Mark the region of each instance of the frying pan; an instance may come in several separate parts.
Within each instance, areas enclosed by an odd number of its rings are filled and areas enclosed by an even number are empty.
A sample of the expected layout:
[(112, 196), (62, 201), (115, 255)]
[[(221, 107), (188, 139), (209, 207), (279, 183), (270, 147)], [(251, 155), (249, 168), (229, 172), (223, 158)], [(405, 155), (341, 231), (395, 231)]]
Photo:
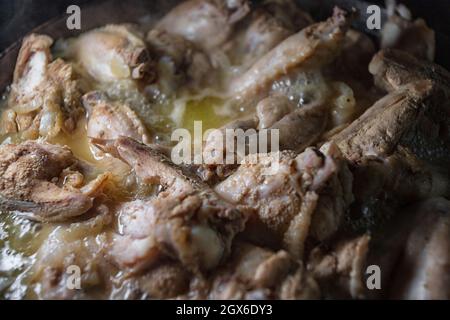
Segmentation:
[[(71, 37), (93, 28), (112, 23), (137, 22), (145, 23), (149, 27), (169, 11), (173, 7), (181, 0), (99, 0), (95, 1), (83, 0), (76, 1), (72, 0), (53, 2), (49, 8), (35, 8), (43, 15), (35, 17), (25, 10), (26, 6), (36, 7), (36, 3), (47, 3), (47, 0), (25, 0), (17, 1), (9, 0), (0, 3), (0, 45), (0, 94), (5, 90), (11, 81), (13, 72), (23, 36), (31, 32), (47, 34), (56, 39), (63, 37)], [(408, 6), (417, 10), (419, 16), (424, 17), (431, 27), (435, 29), (437, 40), (437, 54), (436, 61), (450, 70), (450, 25), (447, 21), (450, 15), (450, 1), (444, 0), (418, 0), (408, 2)], [(297, 0), (302, 8), (309, 12), (317, 21), (322, 20), (330, 15), (333, 7), (337, 5), (345, 9), (358, 8), (360, 15), (353, 25), (355, 29), (369, 34), (375, 38), (380, 36), (378, 31), (371, 31), (366, 28), (367, 15), (366, 10), (367, 6), (374, 3), (379, 4), (384, 1), (371, 0), (372, 2), (353, 0)], [(82, 7), (82, 30), (68, 30), (66, 26), (67, 15), (63, 14), (67, 6), (76, 3)], [(382, 21), (386, 21), (386, 12), (382, 10)], [(16, 8), (13, 3), (21, 2), (23, 5)], [(47, 22), (35, 27), (36, 23), (39, 24), (47, 19)], [(7, 16), (14, 11), (14, 17)], [(3, 50), (5, 43), (9, 46)]]
[[(62, 37), (70, 37), (93, 28), (112, 23), (135, 22), (146, 22), (150, 26), (170, 10), (173, 6), (182, 1), (178, 0), (150, 1), (146, 0), (130, 0), (126, 1), (114, 0), (101, 0), (93, 1), (87, 0), (51, 2), (51, 5), (42, 6), (50, 1), (42, 0), (26, 0), (14, 1), (1, 2), (0, 24), (1, 28), (0, 35), (0, 52), (5, 42), (14, 38), (14, 43), (0, 53), (0, 93), (4, 91), (11, 80), (22, 37), (31, 32), (48, 34), (55, 39)], [(407, 5), (420, 11), (419, 15), (424, 17), (435, 30), (437, 39), (437, 53), (436, 62), (450, 69), (450, 29), (447, 20), (450, 13), (450, 1), (438, 0), (408, 0)], [(333, 7), (337, 5), (345, 9), (357, 8), (360, 14), (353, 26), (357, 30), (367, 33), (374, 37), (379, 37), (379, 32), (368, 30), (366, 26), (367, 15), (366, 10), (367, 6), (374, 3), (382, 5), (384, 1), (380, 0), (373, 0), (369, 2), (357, 0), (297, 0), (300, 6), (311, 14), (317, 20), (322, 20), (330, 15)], [(61, 14), (69, 4), (79, 4), (82, 8), (82, 30), (69, 30), (66, 26), (67, 15)], [(51, 19), (38, 27), (34, 27), (33, 22), (40, 22), (46, 18)], [(382, 9), (382, 22), (386, 20), (386, 11)], [(13, 10), (14, 17), (8, 17)], [(5, 20), (7, 25), (2, 25)]]

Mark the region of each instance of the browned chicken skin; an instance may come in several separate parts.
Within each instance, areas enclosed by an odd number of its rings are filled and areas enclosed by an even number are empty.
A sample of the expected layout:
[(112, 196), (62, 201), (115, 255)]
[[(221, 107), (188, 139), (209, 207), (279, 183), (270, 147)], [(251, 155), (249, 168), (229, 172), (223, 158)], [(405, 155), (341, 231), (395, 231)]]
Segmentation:
[[(160, 153), (129, 138), (122, 137), (112, 142), (93, 140), (97, 146), (128, 163), (135, 171), (138, 177), (145, 183), (160, 184), (164, 190), (154, 198), (144, 202), (142, 207), (135, 209), (136, 203), (130, 208), (133, 215), (129, 221), (131, 223), (138, 218), (142, 223), (130, 225), (130, 230), (125, 224), (124, 235), (118, 235), (113, 254), (117, 253), (119, 264), (134, 267), (139, 264), (139, 270), (143, 264), (150, 263), (159, 257), (161, 253), (177, 259), (184, 265), (194, 272), (213, 268), (229, 254), (232, 240), (235, 235), (242, 230), (246, 220), (246, 216), (231, 205), (219, 198), (214, 191), (204, 184), (196, 177), (185, 172)], [(129, 250), (133, 245), (135, 249)]]
[(441, 112), (446, 112), (444, 106), (433, 101), (437, 89), (430, 80), (424, 80), (406, 85), (387, 95), (372, 106), (358, 119), (333, 138), (337, 143), (346, 157), (350, 161), (354, 177), (355, 205), (352, 210), (363, 216), (369, 217), (374, 220), (385, 219), (396, 212), (403, 206), (411, 202), (438, 196), (448, 196), (450, 191), (448, 181), (448, 152), (446, 152), (448, 142), (445, 136), (440, 136), (438, 127), (445, 124), (446, 119), (438, 116)]
[[(259, 161), (253, 164), (244, 162), (234, 174), (214, 188), (222, 197), (233, 203), (250, 207), (255, 211), (249, 221), (249, 228), (245, 235), (254, 241), (267, 245), (281, 245), (296, 258), (303, 255), (305, 241), (307, 237), (323, 241), (327, 239), (337, 231), (348, 206), (352, 201), (351, 183), (352, 177), (346, 166), (341, 160), (339, 150), (333, 145), (325, 145), (321, 151), (310, 148), (298, 156), (291, 152), (274, 153), (265, 155), (258, 155)], [(263, 234), (260, 230), (266, 230)]]
[(407, 52), (393, 49), (385, 49), (376, 54), (369, 65), (369, 70), (375, 78), (375, 84), (379, 87), (389, 92), (397, 90), (402, 86), (412, 82), (423, 80), (428, 80), (433, 81), (435, 85), (442, 87), (443, 90), (449, 91), (450, 87), (450, 73), (442, 67), (434, 63), (424, 60), (418, 59), (411, 55)]
[[(299, 108), (283, 116), (270, 127), (270, 130), (278, 130), (279, 134), (279, 142), (281, 150), (293, 150), (297, 152), (303, 151), (306, 147), (314, 144), (324, 132), (327, 125), (328, 115), (328, 111), (326, 107), (322, 106), (316, 106), (318, 107), (306, 108)], [(292, 132), (299, 132), (294, 136)]]
[(32, 34), (24, 39), (19, 55), (14, 74), (14, 78), (8, 104), (9, 108), (2, 113), (2, 134), (11, 134), (18, 133), (25, 139), (35, 139), (39, 137), (54, 137), (62, 131), (71, 132), (75, 129), (79, 117), (84, 113), (79, 100), (81, 95), (80, 89), (71, 65), (60, 59), (53, 61), (50, 50), (53, 40), (49, 37), (41, 35)]
[[(230, 174), (236, 166), (240, 164), (244, 156), (249, 154), (288, 150), (300, 152), (317, 141), (325, 130), (328, 116), (326, 108), (321, 105), (299, 108), (284, 95), (272, 95), (262, 100), (257, 104), (255, 116), (236, 120), (229, 123), (220, 129), (216, 130), (209, 135), (204, 143), (203, 154), (207, 168), (216, 167), (215, 171)], [(248, 145), (252, 144), (259, 144), (261, 139), (267, 139), (267, 150), (251, 149)], [(240, 143), (238, 135), (239, 131), (243, 132), (247, 140), (245, 142), (246, 146), (245, 150), (241, 150), (236, 147)], [(274, 133), (278, 140), (278, 145), (271, 145)], [(234, 159), (234, 164), (225, 163), (228, 158)], [(220, 180), (227, 176), (219, 176)], [(293, 136), (293, 132), (298, 133)]]
[(217, 271), (212, 278), (208, 296), (212, 299), (272, 299), (276, 298), (281, 299), (316, 299), (320, 297), (320, 290), (317, 284), (311, 275), (306, 271), (301, 262), (297, 262), (289, 256), (288, 252), (282, 251), (275, 252), (246, 243), (238, 243), (230, 260), (225, 266)]
[(324, 296), (339, 296), (360, 299), (365, 297), (366, 290), (364, 280), (364, 276), (366, 269), (370, 238), (367, 234), (354, 239), (340, 241), (331, 251), (327, 253), (320, 247), (316, 247), (311, 251), (308, 264), (308, 269), (320, 285)]
[[(447, 158), (448, 137), (439, 129), (446, 126), (446, 119), (440, 116), (447, 113), (446, 107), (434, 100), (435, 94), (439, 94), (440, 89), (435, 86), (431, 81), (426, 80), (409, 84), (384, 97), (369, 109), (358, 119), (335, 137), (334, 139), (350, 160), (357, 161), (365, 156), (384, 157), (392, 154), (401, 147), (406, 148), (422, 160), (434, 164), (438, 164)], [(430, 143), (425, 142), (430, 139)]]
[(169, 261), (161, 264), (152, 269), (146, 274), (140, 278), (138, 286), (140, 291), (144, 293), (144, 297), (152, 299), (166, 299), (179, 297), (185, 295), (188, 290), (189, 292), (189, 287), (192, 276), (181, 264)]
[(230, 95), (244, 99), (249, 95), (259, 95), (269, 88), (273, 82), (292, 72), (297, 72), (317, 68), (331, 62), (338, 54), (344, 42), (346, 32), (349, 26), (350, 20), (347, 13), (337, 8), (332, 17), (325, 21), (314, 24), (291, 36), (279, 44), (256, 62), (252, 67), (236, 80), (232, 81), (229, 91)]
[(149, 137), (146, 128), (133, 110), (127, 105), (110, 99), (106, 94), (99, 92), (90, 92), (83, 96), (82, 101), (88, 113), (87, 134), (89, 138), (106, 139), (115, 139), (121, 136), (126, 136), (149, 144)]
[(232, 62), (237, 65), (241, 65), (245, 67), (249, 66), (260, 58), (278, 44), (289, 36), (313, 23), (312, 18), (306, 13), (300, 10), (294, 2), (282, 0), (267, 0), (255, 8), (240, 24), (237, 29), (238, 30), (231, 38), (229, 42), (224, 45), (224, 49), (231, 58)]
[[(405, 52), (394, 50), (385, 50), (376, 54), (368, 68), (375, 77), (375, 83), (380, 87), (390, 92), (397, 92), (402, 91), (403, 86), (408, 85), (416, 88), (423, 87), (419, 92), (423, 92), (419, 98), (424, 103), (416, 120), (407, 122), (410, 128), (402, 134), (400, 143), (408, 148), (422, 160), (437, 166), (447, 168), (448, 152), (450, 145), (450, 139), (448, 133), (450, 126), (449, 117), (449, 107), (447, 101), (450, 94), (450, 73), (442, 67), (430, 62), (417, 59)], [(399, 124), (399, 128), (405, 127)]]
[(84, 214), (92, 207), (94, 197), (101, 189), (108, 176), (103, 174), (89, 184), (85, 184), (82, 173), (77, 170), (77, 160), (67, 148), (52, 145), (44, 143), (30, 141), (17, 145), (5, 145), (0, 148), (0, 166), (1, 170), (0, 187), (0, 205), (3, 210), (17, 211), (38, 221), (63, 221)]

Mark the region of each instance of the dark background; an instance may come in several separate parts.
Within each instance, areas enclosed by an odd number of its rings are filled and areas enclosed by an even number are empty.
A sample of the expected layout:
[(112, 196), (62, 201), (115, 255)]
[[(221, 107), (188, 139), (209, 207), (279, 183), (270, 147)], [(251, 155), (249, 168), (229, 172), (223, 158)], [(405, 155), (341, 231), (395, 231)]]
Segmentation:
[[(70, 4), (75, 4), (81, 7), (93, 2), (100, 2), (104, 0), (1, 0), (0, 1), (0, 52), (22, 37), (32, 29), (54, 17), (60, 16), (66, 14), (66, 9)], [(406, 0), (402, 1), (413, 11), (414, 16), (418, 16), (424, 18), (427, 22), (437, 33), (438, 53), (437, 61), (450, 69), (450, 0)], [(332, 1), (343, 4), (352, 3), (359, 0), (297, 0), (302, 6), (303, 2), (308, 9), (318, 9), (317, 16), (328, 15)], [(384, 5), (384, 0), (365, 0), (368, 2)], [(161, 1), (159, 0), (146, 0), (149, 1)]]
[(66, 10), (69, 5), (74, 4), (82, 6), (93, 1), (91, 0), (9, 0), (0, 0), (0, 52), (5, 49), (14, 42), (22, 37), (32, 29), (52, 18), (66, 13)]

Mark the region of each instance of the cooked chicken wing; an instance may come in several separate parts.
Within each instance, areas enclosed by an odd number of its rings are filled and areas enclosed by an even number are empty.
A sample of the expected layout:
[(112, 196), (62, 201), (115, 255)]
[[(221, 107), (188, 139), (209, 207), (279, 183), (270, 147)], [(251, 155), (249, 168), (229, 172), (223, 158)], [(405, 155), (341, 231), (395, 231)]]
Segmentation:
[(346, 157), (354, 163), (353, 172), (355, 179), (355, 194), (360, 211), (370, 215), (382, 215), (385, 206), (393, 208), (415, 201), (429, 197), (448, 195), (450, 191), (448, 180), (448, 156), (449, 140), (445, 133), (448, 126), (448, 117), (441, 114), (447, 114), (446, 107), (434, 100), (434, 95), (439, 91), (429, 79), (417, 82), (411, 83), (398, 89), (380, 100), (363, 114), (360, 118), (334, 137)]
[(281, 95), (279, 96), (271, 96), (264, 99), (260, 101), (256, 107), (256, 114), (259, 121), (258, 126), (259, 129), (268, 129), (288, 114), (294, 111), (296, 108), (295, 104), (286, 97)]
[(321, 151), (309, 148), (303, 153), (296, 157), (295, 153), (289, 152), (266, 154), (259, 154), (257, 162), (244, 162), (234, 174), (218, 185), (215, 189), (223, 198), (232, 203), (244, 205), (251, 208), (256, 212), (250, 218), (245, 236), (259, 243), (270, 245), (276, 245), (281, 243), (286, 250), (295, 257), (302, 257), (305, 240), (309, 237), (322, 241), (327, 239), (336, 232), (342, 221), (346, 209), (352, 201), (351, 183), (352, 177), (346, 166), (342, 161), (339, 151), (335, 145), (325, 145)]
[[(187, 173), (181, 168), (171, 163), (169, 159), (160, 153), (129, 138), (122, 137), (114, 141), (101, 141), (95, 140), (96, 145), (105, 151), (121, 159), (133, 167), (138, 177), (145, 183), (160, 184), (164, 190), (154, 198), (147, 199), (144, 204), (136, 203), (126, 204), (125, 216), (131, 215), (131, 219), (127, 219), (122, 234), (117, 236), (112, 250), (117, 262), (123, 267), (137, 267), (141, 269), (142, 265), (147, 266), (163, 255), (178, 259), (183, 265), (193, 271), (207, 270), (217, 266), (220, 261), (229, 254), (232, 240), (236, 234), (243, 229), (246, 219), (246, 215), (237, 210), (233, 206), (222, 200), (207, 186), (201, 182), (198, 178)], [(143, 223), (133, 223), (136, 219)]]
[(2, 210), (15, 211), (39, 221), (63, 221), (84, 214), (92, 207), (94, 198), (100, 192), (108, 178), (108, 174), (101, 175), (86, 185), (79, 162), (67, 148), (40, 142), (29, 141), (18, 145), (4, 145), (0, 147), (0, 206)]
[(356, 161), (364, 156), (384, 157), (393, 153), (401, 146), (406, 148), (415, 154), (418, 158), (435, 165), (448, 163), (448, 152), (446, 151), (450, 144), (447, 134), (448, 122), (448, 112), (446, 107), (434, 99), (435, 95), (439, 95), (441, 90), (430, 81), (426, 80), (409, 84), (388, 95), (380, 100), (364, 113), (361, 117), (340, 133), (334, 139), (339, 145), (346, 156), (350, 159)]
[(236, 129), (242, 131), (241, 139), (245, 135), (256, 133), (257, 121), (254, 117), (248, 117), (250, 118), (238, 119), (227, 124), (223, 127), (212, 132), (208, 136), (205, 142), (203, 150), (203, 156), (204, 162), (208, 165), (218, 165), (225, 164), (227, 159), (231, 159), (234, 161), (234, 165), (239, 165), (240, 162), (245, 155), (245, 149), (242, 154), (238, 154), (237, 145), (240, 144), (246, 144), (246, 141), (238, 141), (238, 137)]
[(209, 50), (217, 48), (219, 45), (225, 42), (233, 30), (233, 26), (249, 12), (249, 4), (247, 0), (191, 0), (183, 2), (177, 6), (158, 22), (155, 28), (167, 31), (168, 33), (178, 35), (192, 42), (202, 48)]
[(217, 80), (217, 70), (213, 66), (210, 57), (193, 43), (176, 34), (171, 34), (166, 31), (154, 28), (147, 35), (146, 40), (149, 45), (149, 49), (157, 58), (158, 79), (157, 83), (161, 92), (169, 96), (178, 91), (188, 89), (194, 91), (199, 91), (199, 89), (206, 87), (212, 87)]
[(14, 74), (14, 78), (8, 102), (8, 108), (2, 113), (2, 134), (18, 133), (24, 139), (35, 139), (39, 137), (54, 137), (62, 131), (71, 132), (76, 128), (78, 118), (84, 113), (79, 100), (81, 92), (71, 65), (59, 59), (52, 62), (52, 56), (50, 50), (53, 40), (49, 37), (43, 35), (31, 34), (24, 39), (18, 58)]
[(299, 9), (293, 1), (287, 0), (267, 0), (258, 6), (241, 22), (240, 27), (236, 33), (232, 36), (230, 41), (224, 45), (224, 49), (230, 57), (233, 64), (240, 66), (240, 69), (248, 67), (289, 36), (313, 23), (312, 18), (306, 13)]
[(104, 27), (100, 28), (84, 33), (70, 44), (68, 52), (69, 57), (76, 60), (89, 75), (95, 80), (99, 82), (111, 82), (117, 80), (130, 79), (150, 81), (155, 77), (151, 59), (144, 42), (143, 36), (130, 25), (109, 25)]
[[(315, 106), (299, 108), (294, 103), (284, 96), (280, 95), (274, 95), (260, 101), (257, 106), (255, 116), (236, 120), (229, 123), (220, 129), (214, 131), (207, 136), (203, 150), (203, 154), (204, 160), (207, 165), (218, 165), (225, 164), (227, 158), (235, 161), (234, 166), (239, 165), (244, 156), (253, 153), (262, 153), (281, 150), (292, 150), (297, 152), (301, 152), (308, 146), (316, 142), (323, 132), (327, 124), (327, 112), (325, 107), (321, 106)], [(250, 143), (260, 146), (259, 139), (267, 139), (266, 150), (262, 150), (249, 148)], [(275, 133), (278, 140), (278, 146), (271, 145), (272, 133)], [(247, 141), (239, 141), (239, 131), (242, 131)], [(261, 130), (267, 130), (264, 137), (260, 135)], [(237, 145), (244, 144), (245, 148), (241, 150)]]
[(335, 297), (361, 299), (365, 297), (366, 290), (364, 280), (364, 276), (366, 271), (367, 257), (369, 246), (370, 236), (364, 235), (355, 239), (340, 241), (330, 252), (326, 253), (322, 248), (318, 247), (313, 249), (308, 260), (308, 269), (316, 280), (318, 281), (324, 297)]
[(289, 37), (274, 48), (255, 63), (250, 69), (237, 79), (231, 82), (229, 90), (229, 94), (234, 97), (241, 97), (258, 95), (266, 90), (271, 86), (273, 82), (290, 73), (305, 71), (321, 67), (332, 61), (338, 54), (344, 43), (345, 38), (345, 34), (349, 26), (350, 20), (346, 12), (336, 8), (333, 16), (326, 21), (309, 26), (298, 33)]
[(105, 139), (115, 139), (121, 136), (131, 137), (132, 138), (145, 143), (149, 143), (149, 137), (146, 128), (133, 110), (127, 105), (121, 102), (111, 100), (106, 94), (96, 91), (85, 94), (82, 99), (84, 106), (88, 112), (87, 135), (92, 138)]
[(320, 291), (317, 284), (312, 276), (306, 271), (301, 262), (295, 262), (286, 251), (273, 252), (273, 251), (245, 243), (238, 243), (234, 249), (233, 255), (228, 263), (214, 274), (211, 280), (211, 284), (208, 296), (212, 299), (228, 300), (233, 299), (297, 299), (301, 300), (310, 299), (316, 299), (320, 297)]
[(139, 278), (139, 290), (144, 293), (144, 298), (157, 299), (164, 299), (177, 298), (183, 296), (188, 292), (192, 276), (181, 264), (169, 261), (164, 263), (163, 263), (150, 270), (143, 276)]
[(434, 84), (441, 87), (445, 91), (450, 91), (450, 73), (442, 67), (429, 61), (418, 59), (406, 52), (392, 49), (385, 49), (376, 54), (369, 65), (369, 70), (373, 75), (375, 79), (375, 84), (379, 87), (389, 92), (397, 90), (402, 86), (416, 81), (425, 80), (433, 81)]
[(328, 115), (327, 109), (322, 106), (311, 108), (298, 108), (292, 112), (285, 115), (271, 126), (269, 130), (278, 130), (279, 138), (280, 150), (293, 150), (297, 152), (303, 151), (306, 147), (314, 144), (324, 131), (327, 125)]

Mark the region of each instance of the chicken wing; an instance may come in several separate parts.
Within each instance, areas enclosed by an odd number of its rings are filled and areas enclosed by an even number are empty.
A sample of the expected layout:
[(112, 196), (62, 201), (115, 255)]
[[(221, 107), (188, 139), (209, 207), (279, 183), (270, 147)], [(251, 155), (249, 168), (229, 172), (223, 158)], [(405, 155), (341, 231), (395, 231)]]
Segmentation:
[(54, 137), (62, 131), (70, 133), (75, 129), (79, 118), (84, 112), (80, 103), (81, 91), (77, 78), (71, 64), (67, 63), (60, 59), (53, 60), (50, 50), (53, 41), (50, 37), (42, 35), (32, 34), (24, 38), (17, 62), (7, 108), (2, 114), (2, 134), (9, 134), (17, 133), (24, 139), (35, 139), (39, 137)]
[[(127, 211), (126, 215), (132, 215), (132, 219), (126, 219), (127, 223), (123, 235), (117, 235), (113, 250), (117, 261), (124, 267), (137, 267), (147, 266), (163, 255), (175, 258), (191, 270), (196, 272), (213, 268), (229, 254), (232, 240), (236, 234), (243, 230), (246, 220), (246, 215), (238, 210), (232, 205), (219, 198), (215, 192), (197, 178), (174, 164), (162, 154), (129, 138), (121, 137), (114, 141), (105, 141), (93, 140), (98, 147), (129, 164), (144, 183), (161, 185), (162, 191), (155, 198), (147, 199), (143, 205), (136, 203), (126, 205)], [(143, 223), (133, 223), (136, 219)]]
[(94, 199), (103, 188), (108, 178), (108, 174), (101, 175), (86, 185), (79, 162), (67, 148), (41, 142), (29, 141), (18, 145), (4, 145), (0, 147), (0, 206), (3, 210), (16, 211), (37, 221), (63, 221), (84, 214), (92, 207)]

